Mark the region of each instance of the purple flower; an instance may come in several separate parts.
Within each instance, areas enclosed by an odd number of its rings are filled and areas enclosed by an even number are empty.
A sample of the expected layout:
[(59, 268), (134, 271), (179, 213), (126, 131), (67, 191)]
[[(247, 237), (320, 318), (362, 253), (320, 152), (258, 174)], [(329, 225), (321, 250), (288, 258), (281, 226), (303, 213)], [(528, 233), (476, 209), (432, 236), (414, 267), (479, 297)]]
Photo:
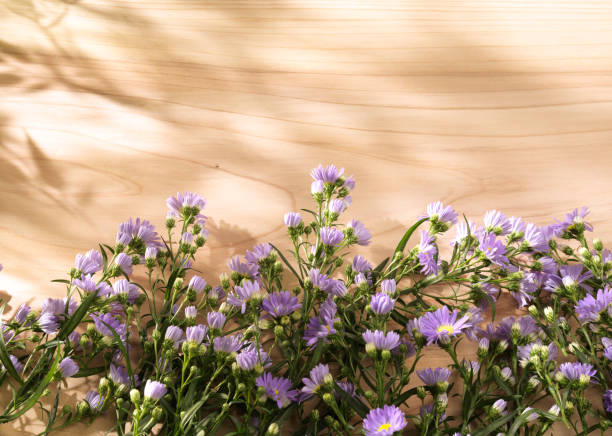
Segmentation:
[(510, 267), (507, 257), (505, 255), (506, 251), (506, 247), (501, 241), (497, 239), (496, 235), (491, 233), (484, 233), (479, 236), (479, 248), (486, 258), (490, 260), (493, 263), (504, 268)]
[(396, 283), (394, 279), (386, 279), (381, 282), (381, 291), (389, 295), (393, 295), (395, 293), (396, 287)]
[(130, 385), (129, 375), (126, 369), (122, 366), (117, 366), (111, 362), (110, 367), (110, 378), (118, 385), (124, 384), (125, 385)]
[(254, 278), (258, 276), (258, 265), (254, 264), (245, 263), (241, 262), (239, 256), (235, 256), (228, 261), (228, 267), (233, 271), (250, 278)]
[(529, 362), (531, 357), (536, 355), (540, 358), (545, 356), (545, 362), (554, 361), (557, 355), (558, 350), (554, 343), (549, 344), (548, 346), (544, 345), (543, 346), (539, 340), (533, 343), (518, 347), (518, 356), (520, 360), (523, 367), (527, 366), (528, 362)]
[(344, 381), (340, 381), (335, 383), (339, 386), (339, 388), (345, 392), (349, 395), (353, 397), (356, 397), (356, 389), (354, 384), (350, 382)]
[(421, 233), (421, 240), (418, 249), (418, 257), (421, 268), (421, 272), (426, 275), (438, 274), (440, 267), (440, 262), (436, 259), (437, 255), (437, 249), (434, 243), (435, 239), (429, 232), (422, 230)]
[(254, 246), (252, 251), (247, 251), (244, 257), (247, 263), (257, 265), (259, 261), (266, 258), (270, 256), (273, 248), (269, 243), (259, 244)]
[(261, 349), (257, 349), (253, 344), (251, 344), (244, 348), (241, 352), (236, 355), (236, 362), (240, 368), (247, 371), (254, 369), (257, 364), (261, 365), (265, 368), (269, 367), (272, 363), (271, 359), (267, 353)]
[(113, 287), (112, 294), (116, 296), (124, 295), (130, 304), (134, 304), (138, 298), (140, 294), (138, 286), (124, 279), (122, 279), (114, 283)]
[(369, 245), (371, 237), (371, 233), (360, 221), (356, 220), (351, 220), (347, 225), (347, 229), (352, 229), (352, 233), (357, 239), (357, 244), (363, 246)]
[(360, 255), (356, 255), (353, 260), (352, 265), (353, 270), (362, 273), (364, 273), (371, 270), (372, 269), (372, 265), (365, 258)]
[(366, 346), (371, 346), (373, 345), (375, 349), (380, 350), (391, 350), (398, 346), (400, 342), (399, 334), (395, 332), (391, 331), (385, 334), (385, 333), (379, 330), (372, 331), (367, 329), (362, 335), (363, 338), (366, 343)]
[(329, 208), (331, 212), (338, 215), (342, 213), (346, 208), (346, 204), (343, 200), (339, 199), (333, 199), (335, 200), (331, 200), (329, 204)]
[(394, 304), (396, 302), (385, 293), (378, 293), (373, 295), (370, 302), (370, 306), (373, 312), (378, 315), (383, 315), (387, 314), (393, 310)]
[(129, 220), (120, 224), (117, 236), (117, 242), (123, 243), (125, 245), (132, 245), (137, 251), (143, 243), (145, 247), (161, 247), (162, 245), (158, 235), (153, 225), (147, 220), (142, 221), (138, 217), (134, 222), (131, 217)]
[(66, 357), (61, 361), (59, 365), (59, 369), (61, 373), (63, 378), (68, 378), (73, 376), (79, 371), (79, 367), (75, 361), (68, 357)]
[(159, 251), (157, 247), (149, 246), (148, 246), (145, 251), (145, 259), (151, 259), (155, 260)]
[(219, 300), (225, 297), (225, 292), (221, 286), (217, 286), (213, 288), (208, 292), (208, 298), (215, 300)]
[(321, 242), (327, 246), (338, 246), (344, 237), (343, 233), (335, 227), (321, 227), (320, 232)]
[(595, 298), (591, 294), (587, 294), (585, 298), (579, 301), (575, 306), (575, 310), (581, 322), (595, 322), (599, 321), (601, 313), (607, 309), (611, 317), (612, 315), (612, 289), (606, 286), (604, 289), (599, 289)]
[(398, 407), (391, 405), (385, 405), (384, 407), (371, 410), (363, 421), (363, 426), (366, 436), (390, 436), (406, 427), (407, 423), (403, 412)]
[(479, 326), (480, 323), (483, 322), (482, 309), (475, 307), (470, 307), (466, 313), (469, 318), (469, 326), (464, 329), (464, 333), (469, 340), (478, 341), (478, 336), (482, 331)]
[(167, 389), (165, 385), (159, 382), (148, 379), (145, 384), (144, 391), (144, 397), (155, 400), (159, 400), (167, 393)]
[(124, 253), (120, 253), (115, 259), (115, 263), (125, 274), (129, 276), (132, 272), (132, 261), (131, 257)]
[(316, 181), (320, 181), (326, 183), (335, 183), (342, 175), (344, 171), (344, 168), (338, 170), (335, 165), (332, 164), (325, 167), (321, 165), (311, 171), (311, 177)]
[(489, 339), (510, 341), (511, 337), (511, 333), (513, 326), (517, 327), (521, 337), (525, 338), (530, 336), (533, 337), (538, 333), (539, 329), (534, 319), (529, 316), (524, 316), (517, 320), (513, 317), (507, 317), (501, 320), (497, 327), (494, 327), (492, 323), (487, 326), (485, 334)]
[(529, 249), (538, 252), (544, 252), (548, 251), (549, 246), (548, 241), (543, 234), (540, 228), (531, 223), (530, 223), (525, 227), (523, 239), (523, 244)]
[(282, 377), (275, 377), (267, 372), (256, 378), (256, 386), (265, 388), (265, 395), (277, 403), (278, 408), (282, 408), (290, 404), (291, 402), (296, 400), (297, 394), (297, 390), (291, 390), (291, 382), (289, 379)]
[(242, 337), (241, 333), (233, 336), (215, 337), (213, 341), (213, 348), (215, 352), (220, 352), (231, 353), (239, 351), (243, 346)]
[(201, 344), (206, 336), (208, 332), (208, 327), (201, 325), (191, 326), (186, 328), (186, 341), (188, 341), (197, 344)]
[(112, 314), (108, 313), (100, 315), (93, 313), (89, 315), (93, 320), (97, 331), (101, 334), (113, 338), (115, 333), (124, 341), (126, 337), (126, 325), (117, 320)]
[(181, 236), (181, 243), (187, 245), (191, 245), (193, 242), (193, 238), (194, 240), (193, 234), (189, 232), (184, 232)]
[(195, 290), (197, 294), (201, 293), (204, 289), (206, 285), (206, 281), (202, 278), (196, 275), (194, 275), (190, 280), (188, 287), (188, 289), (193, 289)]
[(48, 298), (43, 301), (42, 306), (42, 314), (49, 313), (65, 318), (66, 316), (66, 311), (68, 316), (70, 316), (76, 311), (78, 305), (75, 300), (60, 299), (54, 299)]
[(205, 207), (206, 201), (198, 194), (186, 191), (184, 194), (178, 192), (176, 197), (170, 197), (165, 201), (171, 211), (179, 215), (183, 214), (186, 215), (198, 215), (200, 211)]
[(275, 318), (290, 314), (296, 310), (301, 308), (301, 303), (299, 303), (297, 298), (287, 291), (282, 291), (282, 292), (270, 294), (262, 301), (262, 308)]
[(312, 182), (311, 187), (311, 192), (313, 195), (318, 194), (323, 192), (325, 187), (324, 182), (320, 180), (316, 180)]
[(319, 316), (314, 316), (310, 319), (304, 334), (304, 339), (309, 347), (314, 347), (320, 338), (326, 343), (328, 342), (327, 337), (328, 335), (337, 333), (337, 331), (334, 327), (334, 324), (340, 320), (336, 316), (337, 310), (337, 306), (331, 298), (328, 298), (325, 302), (321, 304)]
[(440, 367), (441, 368), (434, 368), (436, 369), (428, 368), (417, 372), (418, 377), (428, 386), (434, 386), (438, 383), (443, 383), (447, 381), (451, 373), (449, 369)]
[(456, 229), (456, 235), (455, 239), (451, 242), (451, 246), (457, 245), (457, 244), (461, 245), (468, 236), (468, 224), (469, 226), (469, 233), (472, 237), (476, 237), (482, 233), (482, 229), (479, 229), (476, 223), (470, 220), (467, 225), (465, 221), (459, 222)]
[(258, 282), (255, 281), (243, 280), (240, 286), (234, 286), (234, 294), (230, 294), (227, 298), (227, 302), (231, 305), (237, 307), (241, 307), (241, 313), (245, 313), (246, 309), (246, 303), (253, 298), (262, 298), (265, 293), (264, 291), (260, 289)]
[(100, 411), (105, 401), (105, 397), (99, 394), (97, 391), (91, 390), (86, 394), (85, 399), (85, 400), (89, 405), (92, 410), (96, 412)]
[[(23, 372), (24, 368), (24, 364), (21, 363), (18, 358), (11, 354), (10, 356), (9, 354), (9, 358), (13, 366), (17, 373), (21, 374)], [(0, 364), (0, 370), (4, 371), (6, 369), (4, 365)]]
[(510, 217), (508, 221), (509, 221), (510, 227), (510, 233), (516, 235), (523, 234), (523, 233), (525, 229), (526, 225), (522, 219), (523, 218), (517, 217)]
[(70, 345), (75, 349), (80, 347), (80, 344), (81, 334), (75, 331), (72, 331), (68, 336), (68, 340)]
[(82, 275), (80, 279), (74, 279), (73, 284), (88, 293), (92, 293), (97, 291), (97, 296), (102, 297), (108, 297), (111, 293), (111, 287), (105, 282), (96, 283), (93, 277), (90, 273), (89, 275)]
[(490, 210), (485, 213), (484, 218), (485, 230), (496, 235), (505, 235), (509, 233), (512, 227), (510, 222), (502, 212), (495, 210)]
[(559, 371), (563, 376), (569, 380), (585, 380), (587, 383), (596, 373), (595, 369), (589, 364), (577, 362), (564, 362), (559, 367)]
[(333, 380), (330, 373), (329, 366), (326, 364), (319, 364), (313, 368), (310, 372), (310, 378), (302, 378), (302, 382), (304, 383), (304, 387), (300, 391), (305, 395), (301, 398), (304, 400), (309, 398), (316, 394), (319, 388), (328, 380)]
[(224, 326), (226, 321), (226, 317), (223, 313), (214, 311), (208, 313), (207, 316), (208, 325), (212, 328), (221, 330)]
[(27, 315), (30, 313), (31, 309), (27, 304), (23, 303), (18, 308), (14, 316), (14, 321), (21, 325), (25, 323)]
[(570, 230), (576, 225), (583, 225), (585, 230), (589, 231), (593, 231), (593, 226), (589, 223), (583, 221), (590, 212), (586, 206), (584, 206), (580, 209), (575, 209), (571, 212), (567, 214), (563, 222), (558, 222), (559, 227), (564, 231)]
[(194, 319), (197, 315), (197, 308), (194, 306), (188, 306), (184, 308), (185, 317), (188, 319)]
[(59, 329), (59, 321), (57, 316), (52, 313), (42, 313), (38, 321), (39, 326), (45, 333), (50, 334), (55, 334)]
[(539, 286), (538, 276), (534, 273), (526, 272), (524, 276), (519, 283), (519, 288), (515, 291), (511, 291), (512, 296), (513, 296), (519, 305), (520, 308), (524, 307), (526, 304), (534, 298), (533, 295), (537, 290)]
[(284, 224), (288, 227), (293, 228), (291, 227), (296, 227), (302, 222), (302, 218), (300, 214), (296, 212), (287, 212), (284, 216)]
[(448, 307), (444, 306), (434, 312), (428, 312), (420, 318), (420, 331), (427, 339), (427, 344), (438, 343), (438, 341), (442, 343), (449, 343), (451, 337), (459, 335), (462, 331), (470, 326), (469, 315), (465, 315), (458, 320), (458, 311), (454, 310), (450, 314)]
[(93, 274), (98, 271), (102, 270), (104, 264), (103, 262), (102, 255), (97, 251), (93, 249), (84, 254), (77, 254), (75, 258), (75, 268), (79, 271), (84, 274)]
[(183, 330), (179, 327), (171, 325), (166, 330), (165, 334), (165, 338), (166, 340), (170, 340), (173, 344), (174, 348), (178, 348), (181, 343), (182, 343), (183, 339)]
[(603, 406), (607, 412), (611, 412), (612, 414), (612, 389), (608, 389), (603, 395), (602, 400)]
[(584, 282), (592, 277), (592, 273), (588, 270), (583, 273), (583, 265), (579, 263), (577, 264), (565, 265), (561, 266), (558, 275), (552, 274), (549, 275), (546, 281), (544, 289), (551, 292), (557, 292), (562, 288), (570, 289), (576, 287), (581, 287), (589, 292), (592, 288)]
[(612, 361), (612, 339), (605, 337), (604, 336), (601, 340), (603, 347), (603, 354), (608, 360)]
[(419, 220), (423, 218), (428, 217), (432, 223), (438, 222), (449, 226), (457, 223), (457, 214), (451, 206), (444, 206), (442, 202), (439, 201), (428, 204), (426, 210), (426, 214), (419, 217)]

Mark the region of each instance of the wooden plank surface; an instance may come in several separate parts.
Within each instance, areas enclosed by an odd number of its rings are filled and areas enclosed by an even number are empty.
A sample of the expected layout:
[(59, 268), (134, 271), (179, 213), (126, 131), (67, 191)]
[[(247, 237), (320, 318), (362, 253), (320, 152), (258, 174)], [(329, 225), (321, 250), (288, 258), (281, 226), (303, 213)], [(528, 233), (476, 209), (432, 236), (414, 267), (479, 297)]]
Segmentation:
[[(133, 215), (163, 224), (165, 198), (181, 189), (201, 192), (208, 200), (211, 237), (197, 264), (211, 283), (225, 267), (226, 258), (265, 240), (283, 245), (282, 213), (309, 205), (309, 169), (323, 162), (342, 166), (358, 180), (348, 217), (358, 217), (372, 230), (374, 242), (365, 252), (375, 261), (383, 258), (429, 201), (441, 199), (475, 219), (493, 207), (543, 225), (576, 206), (590, 205), (597, 235), (612, 243), (612, 171), (612, 3), (608, 1), (449, 1), (315, 0), (311, 1), (81, 0), (1, 0), (0, 5), (0, 243), (0, 291), (13, 309), (24, 300), (38, 305), (45, 297), (62, 295), (63, 289), (48, 282), (68, 272), (76, 253), (114, 239), (117, 224)], [(0, 433), (32, 434), (38, 426), (29, 418)], [(84, 426), (62, 432), (67, 435), (83, 432)], [(512, 311), (515, 305), (509, 300), (504, 310)]]

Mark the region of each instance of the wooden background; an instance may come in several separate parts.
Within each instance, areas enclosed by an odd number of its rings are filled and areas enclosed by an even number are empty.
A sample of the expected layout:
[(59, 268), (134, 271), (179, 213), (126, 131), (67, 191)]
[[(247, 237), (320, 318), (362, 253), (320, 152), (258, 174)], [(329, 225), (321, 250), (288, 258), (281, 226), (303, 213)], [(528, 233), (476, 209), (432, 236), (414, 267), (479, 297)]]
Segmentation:
[[(0, 291), (12, 310), (24, 300), (37, 305), (46, 297), (63, 295), (63, 287), (48, 283), (69, 271), (76, 253), (95, 247), (98, 241), (114, 242), (117, 223), (136, 215), (163, 224), (166, 197), (180, 190), (195, 190), (208, 198), (211, 236), (197, 263), (210, 283), (224, 269), (227, 258), (265, 240), (283, 245), (282, 213), (310, 205), (308, 171), (320, 163), (335, 163), (356, 176), (357, 184), (347, 218), (358, 217), (372, 230), (374, 242), (365, 252), (374, 262), (383, 258), (429, 201), (441, 199), (475, 219), (493, 207), (544, 225), (576, 206), (590, 205), (597, 235), (611, 243), (612, 146), (612, 1), (553, 1), (403, 1), (314, 0), (310, 1), (150, 0), (0, 0), (0, 242)], [(34, 417), (0, 429), (0, 434), (30, 434), (38, 428)], [(61, 434), (77, 434), (86, 428), (81, 425)], [(505, 309), (511, 312), (516, 305), (508, 299)]]

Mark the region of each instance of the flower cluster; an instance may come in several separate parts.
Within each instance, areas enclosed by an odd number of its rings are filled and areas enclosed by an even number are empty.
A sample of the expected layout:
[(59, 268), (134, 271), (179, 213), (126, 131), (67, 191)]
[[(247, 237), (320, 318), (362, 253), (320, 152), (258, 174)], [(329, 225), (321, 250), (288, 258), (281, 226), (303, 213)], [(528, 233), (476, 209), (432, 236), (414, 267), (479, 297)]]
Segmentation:
[[(120, 224), (115, 241), (77, 255), (74, 265), (58, 283), (65, 287), (66, 298), (44, 300), (40, 312), (24, 305), (0, 324), (0, 379), (14, 394), (0, 418), (0, 424), (18, 418), (52, 390), (58, 396), (54, 407), (43, 413), (48, 433), (113, 409), (115, 434), (211, 434), (222, 431), (235, 434), (277, 435), (290, 430), (292, 434), (439, 435), (495, 434), (544, 434), (558, 421), (577, 434), (608, 430), (612, 416), (612, 254), (600, 240), (587, 241), (586, 232), (593, 231), (586, 208), (577, 209), (549, 225), (541, 226), (490, 209), (481, 220), (460, 219), (454, 208), (441, 202), (430, 203), (385, 261), (372, 263), (362, 255), (349, 255), (352, 247), (370, 244), (372, 234), (358, 218), (342, 219), (350, 213), (355, 180), (332, 164), (311, 170), (313, 207), (283, 215), (289, 242), (280, 248), (266, 242), (228, 260), (228, 271), (217, 277), (202, 277), (194, 267), (197, 253), (207, 242), (205, 199), (193, 192), (178, 193), (167, 200), (165, 231), (159, 233), (149, 221), (135, 218)], [(66, 378), (98, 376), (98, 386), (76, 404), (57, 407)], [(514, 297), (518, 315), (499, 319), (495, 306), (502, 295)], [(453, 362), (446, 367), (429, 367), (427, 358), (436, 348)], [(478, 350), (471, 361), (461, 352), (464, 341), (472, 341)], [(420, 239), (415, 247), (406, 248), (413, 233)], [(441, 243), (451, 247), (452, 255), (444, 257)], [(448, 408), (449, 401), (461, 402), (459, 408)]]

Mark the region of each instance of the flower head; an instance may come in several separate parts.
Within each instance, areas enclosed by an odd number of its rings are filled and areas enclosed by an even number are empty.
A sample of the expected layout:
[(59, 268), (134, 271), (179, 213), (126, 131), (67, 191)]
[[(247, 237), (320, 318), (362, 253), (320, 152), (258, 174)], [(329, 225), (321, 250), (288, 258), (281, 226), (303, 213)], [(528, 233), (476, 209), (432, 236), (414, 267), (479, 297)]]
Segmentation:
[(581, 380), (586, 379), (588, 383), (589, 379), (597, 374), (592, 365), (584, 363), (578, 362), (564, 362), (559, 367), (559, 371), (563, 376), (569, 380)]
[(440, 342), (445, 343), (450, 342), (450, 338), (459, 335), (465, 329), (471, 325), (469, 321), (469, 316), (465, 315), (458, 320), (458, 312), (455, 308), (451, 314), (448, 307), (444, 306), (435, 311), (427, 313), (420, 318), (420, 331), (427, 339), (427, 345)]
[(226, 317), (223, 313), (214, 311), (207, 313), (207, 319), (208, 325), (212, 328), (221, 330), (224, 326), (226, 321)]
[(319, 389), (324, 383), (328, 381), (332, 381), (333, 379), (330, 373), (329, 366), (325, 364), (319, 364), (313, 368), (310, 372), (310, 378), (302, 378), (302, 382), (304, 383), (304, 387), (300, 390), (304, 394), (303, 398), (304, 400), (311, 397), (312, 395), (316, 394)]
[(120, 253), (115, 259), (115, 264), (120, 268), (123, 273), (129, 276), (132, 272), (133, 268), (132, 267), (132, 261), (131, 257), (124, 253)]
[(418, 257), (421, 268), (421, 272), (426, 275), (434, 275), (438, 273), (440, 268), (440, 262), (437, 258), (437, 247), (434, 245), (435, 239), (429, 232), (422, 230), (420, 235), (421, 237), (420, 243), (418, 247)]
[(230, 335), (221, 337), (215, 337), (213, 340), (213, 348), (215, 352), (220, 352), (231, 353), (239, 351), (243, 346), (242, 335), (238, 334), (233, 336)]
[(165, 339), (171, 341), (174, 347), (174, 348), (178, 348), (183, 341), (183, 336), (184, 334), (181, 328), (177, 326), (171, 325), (166, 330), (165, 335)]
[(488, 232), (493, 233), (497, 235), (505, 235), (509, 233), (512, 227), (510, 222), (502, 212), (495, 210), (490, 210), (485, 213), (484, 218), (485, 230)]
[(603, 289), (598, 289), (596, 297), (588, 293), (585, 298), (577, 302), (575, 306), (575, 310), (581, 322), (597, 322), (600, 318), (600, 314), (607, 309), (612, 317), (612, 288), (606, 287)]
[(286, 226), (291, 228), (296, 227), (302, 222), (302, 218), (300, 214), (296, 212), (288, 212), (284, 215), (284, 219), (283, 221)]
[(192, 289), (196, 291), (197, 294), (201, 293), (204, 289), (205, 288), (207, 283), (206, 282), (202, 277), (195, 275), (190, 279), (190, 281), (188, 285), (188, 289)]
[(311, 177), (316, 181), (320, 181), (326, 183), (335, 183), (342, 175), (344, 171), (344, 168), (338, 170), (335, 165), (332, 164), (325, 167), (321, 165), (311, 171)]
[(398, 407), (391, 405), (385, 405), (384, 407), (371, 410), (363, 421), (363, 426), (366, 436), (390, 436), (406, 427), (407, 423), (403, 412)]
[(121, 279), (114, 283), (113, 286), (112, 294), (117, 296), (121, 295), (125, 296), (125, 297), (130, 304), (134, 304), (138, 298), (140, 294), (139, 289), (137, 285), (128, 281), (124, 279)]
[(179, 215), (186, 216), (188, 215), (197, 216), (201, 210), (205, 207), (206, 201), (198, 194), (186, 191), (183, 195), (179, 191), (175, 197), (169, 197), (166, 202), (167, 205), (171, 211)]
[(127, 245), (143, 255), (146, 248), (149, 247), (160, 248), (162, 244), (154, 226), (147, 220), (141, 220), (138, 217), (134, 222), (131, 217), (129, 220), (120, 224), (116, 240), (120, 243)]
[(611, 412), (612, 414), (612, 389), (608, 389), (603, 395), (602, 398), (602, 402), (604, 407), (607, 412)]
[(97, 412), (100, 411), (105, 401), (105, 397), (99, 394), (97, 391), (91, 390), (85, 395), (85, 400), (93, 411)]
[(357, 244), (363, 246), (369, 245), (371, 237), (371, 233), (360, 221), (356, 220), (352, 220), (347, 223), (347, 232), (349, 228), (353, 235), (356, 239)]
[(191, 326), (186, 328), (186, 340), (193, 343), (198, 344), (202, 343), (208, 332), (208, 327), (201, 325)]
[(236, 355), (236, 362), (240, 368), (246, 371), (254, 369), (256, 365), (260, 365), (265, 368), (270, 366), (272, 362), (268, 354), (264, 350), (255, 348), (254, 344), (250, 344), (250, 345), (246, 347)]
[(301, 308), (301, 304), (296, 297), (286, 290), (281, 292), (269, 294), (262, 302), (262, 308), (273, 317), (276, 318), (291, 314), (294, 311)]
[(66, 357), (60, 362), (59, 367), (60, 372), (63, 378), (68, 378), (73, 376), (79, 371), (79, 367), (75, 361), (68, 357)]
[(144, 393), (145, 398), (148, 398), (154, 400), (158, 400), (164, 396), (167, 392), (166, 386), (162, 383), (148, 379), (145, 384)]
[(98, 271), (102, 270), (104, 264), (103, 262), (102, 255), (97, 251), (93, 249), (84, 254), (77, 254), (75, 258), (75, 268), (83, 274), (93, 274)]
[(268, 243), (264, 243), (262, 244), (258, 244), (254, 246), (252, 251), (247, 251), (244, 257), (247, 263), (257, 265), (259, 261), (268, 257), (272, 253), (273, 247)]
[(375, 314), (379, 315), (383, 315), (387, 314), (393, 310), (394, 305), (395, 301), (389, 295), (385, 293), (378, 293), (373, 295), (370, 302), (370, 307)]
[(322, 227), (320, 230), (320, 235), (322, 244), (329, 246), (338, 246), (344, 237), (343, 233), (335, 227)]
[(292, 385), (289, 379), (282, 377), (276, 377), (267, 372), (256, 378), (256, 386), (265, 388), (265, 395), (277, 403), (278, 408), (282, 408), (285, 407), (297, 398), (297, 390), (291, 390)]
[(122, 366), (111, 363), (110, 366), (110, 371), (109, 375), (111, 379), (115, 384), (119, 385), (123, 384), (126, 385), (130, 385), (129, 375), (126, 369)]
[(564, 221), (558, 223), (559, 227), (564, 231), (572, 230), (577, 227), (581, 227), (585, 230), (589, 231), (593, 231), (593, 226), (589, 223), (585, 222), (584, 219), (590, 213), (589, 209), (585, 205), (579, 209), (575, 209), (571, 212), (567, 214)]
[(234, 294), (227, 295), (227, 302), (231, 305), (237, 307), (241, 307), (241, 313), (245, 313), (247, 302), (252, 299), (263, 299), (265, 292), (262, 288), (261, 290), (258, 281), (243, 280), (240, 286), (234, 286)]
[(389, 295), (393, 295), (395, 293), (396, 287), (396, 281), (393, 279), (386, 279), (381, 282), (381, 291)]
[(431, 369), (433, 368), (427, 368), (423, 370), (417, 372), (418, 377), (428, 386), (434, 386), (438, 383), (443, 383), (447, 381), (451, 373), (449, 369), (440, 367), (440, 368)]
[(120, 338), (121, 340), (125, 340), (126, 336), (126, 325), (122, 323), (110, 313), (99, 315), (93, 312), (90, 316), (94, 322), (94, 325), (97, 331), (104, 336), (113, 337), (116, 333)]
[(321, 304), (319, 316), (314, 316), (310, 319), (304, 334), (304, 339), (309, 347), (314, 347), (321, 338), (324, 342), (328, 342), (327, 336), (337, 333), (337, 331), (334, 327), (334, 324), (340, 320), (336, 316), (337, 310), (337, 306), (331, 298), (328, 298), (325, 302)]
[(372, 331), (367, 329), (362, 335), (363, 338), (367, 345), (374, 346), (376, 350), (391, 350), (398, 346), (400, 342), (400, 338), (398, 333), (392, 331), (385, 333), (379, 330)]
[(494, 233), (484, 233), (479, 236), (479, 248), (485, 257), (493, 263), (504, 268), (509, 268), (509, 263), (507, 257), (505, 256), (506, 248), (504, 244), (498, 239)]

